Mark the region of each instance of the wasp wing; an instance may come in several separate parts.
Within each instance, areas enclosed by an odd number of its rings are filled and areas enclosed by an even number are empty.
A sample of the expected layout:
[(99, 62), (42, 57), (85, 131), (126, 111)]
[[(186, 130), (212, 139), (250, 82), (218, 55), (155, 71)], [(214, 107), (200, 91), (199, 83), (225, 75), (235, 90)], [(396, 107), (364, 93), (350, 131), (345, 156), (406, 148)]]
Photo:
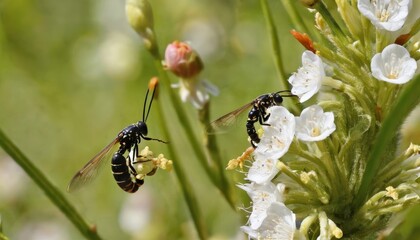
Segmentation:
[(120, 136), (116, 138), (97, 154), (80, 170), (76, 173), (70, 182), (68, 186), (67, 191), (70, 192), (74, 191), (78, 189), (82, 186), (91, 181), (95, 178), (100, 168), (103, 164), (105, 159), (108, 159), (104, 156), (107, 156), (111, 149), (119, 142), (120, 138)]
[(251, 102), (246, 104), (233, 111), (226, 114), (221, 117), (210, 123), (209, 132), (210, 133), (215, 133), (232, 125), (237, 119), (239, 115), (240, 115), (248, 109), (254, 104), (254, 101)]

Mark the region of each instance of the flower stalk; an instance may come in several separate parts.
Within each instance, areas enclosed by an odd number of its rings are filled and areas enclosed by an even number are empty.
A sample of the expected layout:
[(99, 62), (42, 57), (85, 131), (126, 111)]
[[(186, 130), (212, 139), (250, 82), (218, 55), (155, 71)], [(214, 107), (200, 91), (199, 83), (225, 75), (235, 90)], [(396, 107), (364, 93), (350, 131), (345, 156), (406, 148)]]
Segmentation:
[[(197, 199), (194, 193), (193, 188), (185, 173), (180, 160), (181, 159), (178, 154), (175, 150), (173, 145), (168, 144), (168, 148), (169, 154), (174, 160), (173, 168), (176, 174), (186, 202), (189, 209), (196, 229), (199, 236), (201, 240), (207, 239), (207, 232), (200, 209), (198, 203)], [(164, 121), (160, 120), (161, 128), (165, 137), (169, 137), (171, 143), (176, 141), (170, 134), (168, 127)], [(163, 108), (164, 106), (162, 101), (158, 101), (158, 119), (164, 119), (164, 113)]]
[(283, 89), (288, 89), (286, 80), (287, 78), (286, 71), (285, 71), (282, 57), (281, 52), (280, 42), (278, 38), (278, 33), (271, 13), (268, 4), (267, 0), (260, 0), (260, 4), (266, 21), (267, 26), (273, 51), (273, 55), (275, 62), (277, 71), (279, 75), (280, 79), (280, 88)]

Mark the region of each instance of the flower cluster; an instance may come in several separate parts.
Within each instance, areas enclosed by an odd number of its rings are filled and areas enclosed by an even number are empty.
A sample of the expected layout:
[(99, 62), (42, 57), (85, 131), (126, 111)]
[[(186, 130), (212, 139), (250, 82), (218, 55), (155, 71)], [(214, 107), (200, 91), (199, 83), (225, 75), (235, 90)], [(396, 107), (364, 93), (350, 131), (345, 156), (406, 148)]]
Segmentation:
[[(328, 24), (335, 21), (331, 15), (322, 15), (322, 11), (316, 13), (316, 25), (321, 34), (331, 43), (327, 45), (312, 43), (306, 34), (291, 32), (308, 50), (302, 54), (302, 66), (287, 80), (292, 87), (291, 93), (298, 96), (302, 104), (313, 98), (319, 103), (306, 107), (297, 118), (284, 107), (275, 106), (268, 109), (269, 118), (264, 125), (260, 143), (252, 154), (248, 151), (238, 158), (230, 162), (229, 169), (242, 165), (245, 157), (252, 160), (245, 177), (250, 182), (238, 186), (247, 192), (252, 202), (252, 208), (247, 225), (241, 229), (253, 239), (319, 239), (360, 238), (376, 236), (385, 227), (392, 216), (406, 207), (420, 203), (419, 189), (420, 167), (419, 145), (411, 145), (404, 153), (398, 153), (397, 140), (390, 146), (382, 146), (388, 148), (382, 160), (382, 168), (376, 173), (365, 201), (359, 205), (355, 203), (375, 140), (385, 118), (389, 117), (391, 104), (398, 98), (401, 88), (397, 87), (412, 80), (416, 73), (418, 60), (410, 55), (410, 41), (405, 47), (397, 44), (380, 31), (397, 31), (403, 27), (411, 7), (411, 0), (395, 0), (381, 1), (359, 0), (356, 7), (353, 2), (336, 0), (340, 15), (351, 35), (344, 37), (338, 36), (344, 26)], [(363, 22), (379, 30), (375, 39), (369, 33), (364, 31), (352, 20), (357, 16)], [(372, 45), (376, 45), (376, 52), (372, 54)], [(310, 7), (318, 10), (316, 3)]]
[(163, 154), (159, 154), (156, 158), (153, 152), (149, 150), (149, 146), (147, 146), (142, 150), (141, 150), (138, 156), (134, 156), (134, 150), (130, 151), (129, 158), (134, 160), (132, 160), (137, 172), (136, 178), (139, 179), (143, 179), (147, 176), (151, 176), (154, 175), (158, 168), (169, 171), (172, 169), (172, 164), (173, 164), (172, 160), (169, 160), (165, 158)]
[(268, 109), (270, 116), (267, 122), (268, 126), (263, 126), (264, 132), (258, 145), (253, 154), (254, 160), (247, 173), (247, 178), (251, 183), (239, 186), (248, 193), (253, 203), (253, 209), (249, 219), (249, 226), (241, 227), (251, 238), (260, 239), (290, 239), (303, 237), (296, 230), (295, 214), (285, 205), (283, 195), (287, 185), (280, 183), (273, 184), (274, 180), (278, 175), (282, 168), (279, 161), (290, 149), (292, 142), (296, 139), (306, 143), (312, 143), (323, 140), (329, 136), (335, 130), (334, 117), (333, 112), (324, 112), (320, 106), (313, 105), (304, 109), (299, 117), (296, 117), (288, 111), (285, 107), (279, 106), (274, 106)]

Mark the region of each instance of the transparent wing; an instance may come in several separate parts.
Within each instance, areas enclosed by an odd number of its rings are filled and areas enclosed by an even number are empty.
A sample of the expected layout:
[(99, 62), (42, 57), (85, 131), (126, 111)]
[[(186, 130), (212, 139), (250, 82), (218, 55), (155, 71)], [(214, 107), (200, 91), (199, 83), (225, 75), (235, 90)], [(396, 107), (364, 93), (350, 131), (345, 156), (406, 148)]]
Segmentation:
[(70, 182), (68, 186), (67, 191), (70, 192), (74, 191), (78, 189), (82, 186), (88, 183), (93, 180), (96, 176), (100, 168), (103, 164), (105, 159), (108, 159), (104, 156), (107, 156), (111, 149), (119, 142), (120, 138), (121, 137), (117, 137), (103, 149), (97, 154), (80, 170), (76, 173)]
[(239, 115), (240, 115), (251, 107), (254, 103), (254, 101), (248, 103), (233, 111), (228, 113), (217, 119), (211, 123), (210, 122), (209, 133), (215, 133), (227, 128), (228, 127), (232, 125), (237, 119)]

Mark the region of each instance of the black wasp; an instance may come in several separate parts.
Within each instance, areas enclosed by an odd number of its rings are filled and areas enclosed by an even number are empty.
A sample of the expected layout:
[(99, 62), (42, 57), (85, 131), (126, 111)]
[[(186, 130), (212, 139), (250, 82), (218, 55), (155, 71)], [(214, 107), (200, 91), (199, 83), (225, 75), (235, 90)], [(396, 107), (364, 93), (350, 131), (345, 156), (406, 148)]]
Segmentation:
[[(298, 97), (295, 95), (291, 94), (290, 90), (284, 90), (277, 92), (266, 94), (261, 95), (252, 101), (237, 109), (219, 118), (211, 123), (211, 128), (214, 129), (229, 125), (235, 121), (238, 115), (239, 115), (252, 106), (248, 114), (248, 118), (246, 124), (247, 133), (251, 140), (251, 144), (255, 149), (260, 141), (260, 139), (256, 131), (254, 124), (258, 121), (262, 125), (269, 125), (265, 123), (268, 119), (270, 115), (266, 110), (272, 106), (281, 105), (283, 101), (283, 97)], [(285, 95), (281, 95), (282, 93), (286, 93)]]
[[(116, 138), (97, 154), (79, 171), (75, 175), (72, 179), (68, 187), (68, 191), (72, 191), (77, 189), (94, 178), (98, 170), (99, 166), (101, 166), (110, 150), (118, 143), (120, 145), (118, 150), (113, 154), (111, 163), (113, 175), (120, 188), (127, 192), (132, 193), (136, 192), (145, 180), (136, 178), (137, 172), (134, 166), (136, 162), (128, 156), (124, 157), (125, 153), (133, 149), (133, 156), (138, 156), (139, 151), (138, 146), (142, 139), (147, 140), (153, 140), (165, 143), (165, 141), (148, 137), (147, 138), (148, 130), (146, 123), (145, 123), (148, 117), (157, 85), (154, 86), (150, 102), (147, 108), (147, 113), (145, 113), (149, 91), (149, 89), (147, 90), (143, 108), (143, 120), (130, 125), (119, 132)], [(147, 175), (153, 175), (155, 171), (153, 171)]]

